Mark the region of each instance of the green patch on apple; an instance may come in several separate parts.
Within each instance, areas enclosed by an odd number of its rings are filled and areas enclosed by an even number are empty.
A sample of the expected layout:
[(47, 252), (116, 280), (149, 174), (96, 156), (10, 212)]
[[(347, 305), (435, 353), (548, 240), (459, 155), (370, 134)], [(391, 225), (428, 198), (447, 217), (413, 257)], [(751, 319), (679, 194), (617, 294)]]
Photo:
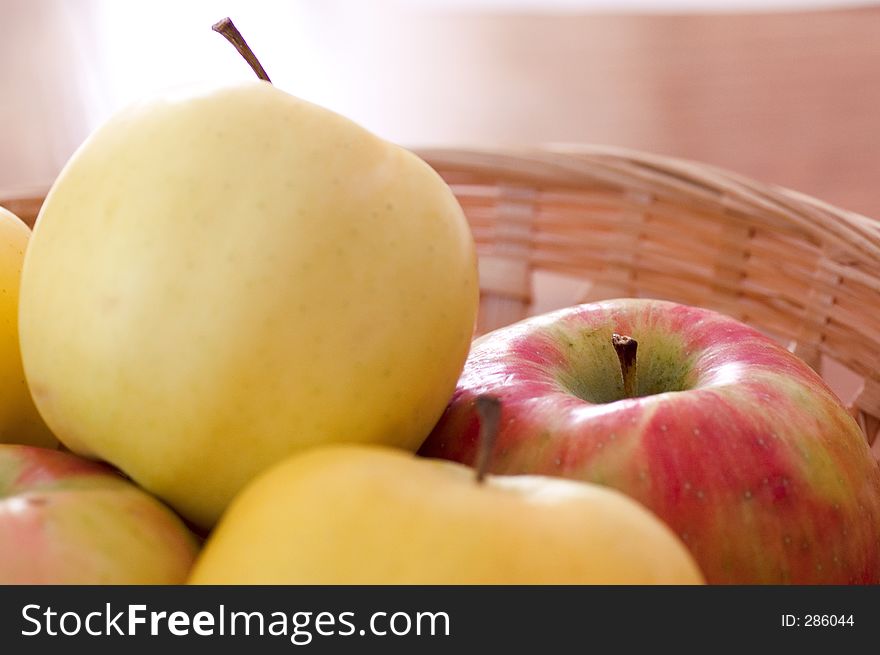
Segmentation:
[[(562, 325), (553, 338), (567, 343), (569, 355), (566, 359), (569, 365), (556, 371), (557, 380), (564, 389), (585, 401), (595, 404), (611, 403), (626, 398), (619, 361), (612, 344), (612, 335), (617, 328), (610, 320), (605, 326), (577, 331), (573, 325)], [(651, 331), (648, 327), (633, 326), (630, 336), (638, 343), (638, 381), (635, 395), (640, 397), (684, 390), (692, 387), (696, 380), (693, 358), (686, 353), (684, 344), (679, 335)]]

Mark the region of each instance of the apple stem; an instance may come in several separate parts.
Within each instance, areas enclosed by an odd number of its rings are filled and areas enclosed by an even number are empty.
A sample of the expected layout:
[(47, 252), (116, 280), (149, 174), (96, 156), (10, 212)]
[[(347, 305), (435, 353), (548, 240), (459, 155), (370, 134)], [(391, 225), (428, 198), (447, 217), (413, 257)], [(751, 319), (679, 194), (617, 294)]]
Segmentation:
[(476, 397), (475, 402), (476, 410), (480, 420), (480, 428), (478, 440), (478, 451), (476, 465), (476, 483), (483, 483), (486, 476), (489, 462), (498, 434), (498, 427), (501, 411), (501, 400), (493, 395), (484, 394)]
[(250, 66), (259, 78), (271, 83), (271, 81), (258, 59), (239, 31), (234, 25), (229, 17), (226, 17), (212, 25), (212, 30), (222, 35), (231, 43)]
[(637, 354), (638, 342), (629, 336), (612, 333), (612, 344), (619, 360), (622, 375), (624, 395), (627, 398), (633, 398), (637, 396)]

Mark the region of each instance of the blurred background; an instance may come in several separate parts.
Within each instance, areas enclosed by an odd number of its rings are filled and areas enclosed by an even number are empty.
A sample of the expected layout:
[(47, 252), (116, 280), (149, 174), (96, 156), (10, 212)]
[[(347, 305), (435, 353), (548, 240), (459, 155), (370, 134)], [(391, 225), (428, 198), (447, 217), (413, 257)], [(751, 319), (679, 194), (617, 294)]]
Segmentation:
[(0, 0), (0, 198), (44, 191), (76, 146), (114, 109), (140, 96), (189, 83), (252, 77), (252, 72), (210, 25), (220, 17), (231, 15), (279, 87), (345, 114), (383, 136), (404, 145), (487, 146), (575, 142), (611, 144), (711, 162), (763, 181), (788, 186), (846, 208), (880, 218), (880, 127), (880, 2), (757, 0), (313, 0), (210, 1), (132, 0)]
[[(406, 146), (488, 147), (572, 143), (608, 144), (708, 162), (765, 182), (783, 185), (868, 216), (880, 217), (880, 2), (845, 2), (836, 0), (75, 0), (0, 0), (0, 201), (30, 220), (47, 188), (78, 144), (115, 109), (140, 97), (188, 84), (253, 78), (252, 72), (228, 43), (209, 28), (218, 18), (232, 16), (278, 87), (349, 116), (380, 135)], [(592, 298), (589, 282), (552, 274), (534, 275), (533, 313)], [(843, 398), (853, 397), (861, 382), (842, 373), (834, 385)]]

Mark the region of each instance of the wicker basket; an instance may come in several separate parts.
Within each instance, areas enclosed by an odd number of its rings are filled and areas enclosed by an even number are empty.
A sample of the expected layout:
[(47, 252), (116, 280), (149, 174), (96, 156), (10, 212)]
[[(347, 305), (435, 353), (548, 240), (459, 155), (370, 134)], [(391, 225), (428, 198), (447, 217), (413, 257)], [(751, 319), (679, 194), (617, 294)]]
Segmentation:
[[(482, 297), (479, 333), (525, 318), (533, 308), (533, 275), (544, 270), (593, 281), (605, 296), (656, 297), (716, 309), (746, 322), (781, 340), (821, 373), (828, 359), (843, 365), (864, 381), (851, 409), (880, 460), (880, 224), (868, 218), (838, 209), (792, 191), (764, 185), (707, 165), (616, 149), (583, 147), (500, 152), (456, 150), (423, 150), (419, 152), (453, 187), (472, 225), (480, 255)], [(0, 203), (32, 223), (42, 198), (0, 199)]]
[(619, 149), (580, 147), (500, 152), (453, 150), (423, 150), (419, 152), (453, 187), (471, 223), (479, 249), (482, 298), (478, 331), (484, 332), (528, 316), (532, 307), (534, 273), (547, 270), (593, 281), (605, 297), (655, 297), (716, 309), (749, 323), (783, 342), (821, 373), (830, 360), (849, 369), (864, 381), (850, 409), (880, 458), (880, 222), (835, 208), (790, 190), (764, 185), (707, 165)]

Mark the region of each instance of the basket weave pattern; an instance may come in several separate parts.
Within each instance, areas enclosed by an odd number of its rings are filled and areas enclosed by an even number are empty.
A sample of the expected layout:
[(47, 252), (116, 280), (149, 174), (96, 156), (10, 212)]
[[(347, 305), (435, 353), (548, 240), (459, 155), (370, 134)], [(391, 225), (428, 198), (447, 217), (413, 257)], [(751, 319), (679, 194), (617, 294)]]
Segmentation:
[(541, 270), (574, 276), (599, 284), (608, 297), (655, 297), (718, 310), (750, 324), (779, 339), (820, 373), (823, 354), (863, 377), (864, 386), (850, 409), (880, 458), (880, 222), (836, 208), (792, 191), (763, 184), (702, 164), (606, 147), (517, 151), (420, 150), (419, 154), (451, 184), (472, 226), (478, 246), (482, 297), (478, 332), (485, 332), (530, 315), (533, 273)]

